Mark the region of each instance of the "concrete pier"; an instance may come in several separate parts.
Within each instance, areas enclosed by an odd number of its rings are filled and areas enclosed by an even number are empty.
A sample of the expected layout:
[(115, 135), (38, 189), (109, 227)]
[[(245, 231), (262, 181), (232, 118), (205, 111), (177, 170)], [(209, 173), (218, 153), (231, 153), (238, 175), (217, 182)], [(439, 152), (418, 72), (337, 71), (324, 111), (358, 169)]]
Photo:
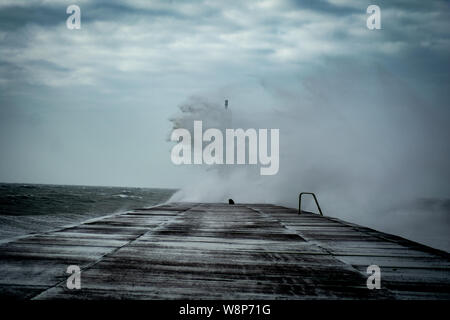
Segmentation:
[[(404, 239), (332, 218), (306, 213), (298, 215), (296, 210), (275, 205), (249, 204), (236, 205), (195, 203), (172, 203), (147, 209), (141, 209), (87, 221), (81, 224), (45, 233), (26, 236), (0, 245), (0, 298), (37, 299), (450, 299), (450, 254)], [(378, 265), (381, 270), (381, 289), (369, 290), (366, 285), (369, 276), (366, 272), (369, 265)], [(68, 289), (66, 283), (69, 276), (66, 272), (68, 265), (78, 265), (81, 270), (81, 289)]]

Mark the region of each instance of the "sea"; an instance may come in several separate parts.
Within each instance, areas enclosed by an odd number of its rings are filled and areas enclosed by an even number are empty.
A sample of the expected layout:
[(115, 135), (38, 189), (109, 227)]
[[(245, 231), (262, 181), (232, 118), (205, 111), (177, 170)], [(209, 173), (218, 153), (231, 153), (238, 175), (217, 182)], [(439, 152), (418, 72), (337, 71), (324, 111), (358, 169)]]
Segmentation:
[(56, 185), (0, 183), (0, 241), (6, 241), (11, 238), (28, 234), (48, 231), (87, 220), (93, 218), (127, 211), (138, 208), (149, 207), (165, 202), (178, 190), (174, 189), (115, 187), (91, 186)]

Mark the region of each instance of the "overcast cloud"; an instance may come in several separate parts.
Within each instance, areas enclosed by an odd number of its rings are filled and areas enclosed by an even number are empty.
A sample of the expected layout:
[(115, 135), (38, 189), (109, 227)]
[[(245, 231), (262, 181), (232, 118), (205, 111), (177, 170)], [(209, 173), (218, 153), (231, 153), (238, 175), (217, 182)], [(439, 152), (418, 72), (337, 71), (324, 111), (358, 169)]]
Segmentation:
[[(233, 88), (258, 88), (264, 84), (279, 88), (295, 88), (302, 79), (323, 73), (343, 63), (354, 66), (360, 74), (374, 72), (374, 66), (392, 72), (431, 104), (441, 104), (448, 99), (450, 47), (448, 1), (377, 1), (382, 11), (382, 30), (371, 31), (366, 28), (366, 8), (372, 2), (351, 0), (307, 1), (77, 1), (82, 13), (82, 30), (68, 30), (65, 25), (66, 7), (74, 1), (23, 1), (0, 1), (0, 120), (2, 160), (0, 164), (0, 181), (155, 186), (179, 186), (179, 175), (189, 175), (188, 170), (174, 169), (168, 158), (169, 145), (165, 142), (171, 124), (165, 121), (185, 99), (194, 94), (213, 94), (216, 99), (230, 98), (232, 105), (246, 108), (246, 100), (241, 97), (227, 97)], [(260, 97), (254, 96), (252, 102), (256, 105)], [(269, 108), (278, 108), (275, 101)]]

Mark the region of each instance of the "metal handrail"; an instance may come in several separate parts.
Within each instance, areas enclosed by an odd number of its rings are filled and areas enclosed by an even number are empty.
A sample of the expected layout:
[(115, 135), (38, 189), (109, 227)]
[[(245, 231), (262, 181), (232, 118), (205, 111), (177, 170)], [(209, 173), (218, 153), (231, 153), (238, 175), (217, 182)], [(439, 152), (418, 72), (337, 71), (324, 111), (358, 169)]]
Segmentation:
[(321, 216), (323, 216), (323, 214), (321, 208), (320, 208), (318, 200), (315, 194), (310, 192), (301, 192), (299, 195), (299, 216), (301, 213), (301, 203), (302, 195), (307, 194), (308, 194), (312, 195), (314, 199), (318, 209)]

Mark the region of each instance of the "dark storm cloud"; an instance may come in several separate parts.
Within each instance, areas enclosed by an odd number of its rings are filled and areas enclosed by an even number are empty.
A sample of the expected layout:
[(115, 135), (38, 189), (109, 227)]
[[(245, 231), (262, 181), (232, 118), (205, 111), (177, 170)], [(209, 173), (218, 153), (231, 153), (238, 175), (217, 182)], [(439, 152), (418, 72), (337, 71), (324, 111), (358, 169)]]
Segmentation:
[(419, 12), (426, 12), (432, 10), (442, 10), (448, 7), (448, 1), (444, 0), (443, 1), (439, 0), (421, 1), (399, 0), (379, 0), (375, 3), (383, 8), (394, 8), (406, 12), (414, 11)]
[(0, 30), (11, 32), (23, 27), (28, 24), (36, 24), (44, 26), (50, 26), (61, 23), (61, 8), (65, 13), (65, 7), (49, 6), (44, 6), (31, 3), (30, 5), (22, 6), (13, 5), (4, 7), (0, 7)]
[[(72, 3), (67, 2), (67, 4), (59, 2), (47, 2), (43, 3), (31, 1), (28, 4), (16, 5), (13, 2), (9, 5), (0, 6), (0, 30), (5, 31), (14, 31), (28, 25), (37, 25), (46, 27), (65, 23), (65, 19), (69, 16), (66, 12), (66, 7)], [(182, 13), (176, 10), (176, 3), (173, 8), (161, 9), (156, 9), (142, 8), (134, 6), (130, 3), (119, 1), (96, 1), (80, 4), (83, 23), (90, 23), (98, 21), (121, 21), (133, 18), (146, 18), (150, 19), (159, 18), (184, 19), (193, 19), (192, 15)], [(217, 14), (217, 11), (210, 10), (203, 13), (205, 15)]]
[[(395, 52), (399, 50), (420, 50), (421, 45), (429, 50), (441, 52), (441, 47), (449, 49), (446, 19), (450, 16), (444, 11), (440, 10), (444, 4), (440, 1), (433, 1), (430, 6), (426, 6), (419, 1), (411, 2), (395, 1), (381, 2), (383, 31), (376, 34), (355, 34), (356, 30), (365, 28), (365, 1), (360, 2), (335, 0), (329, 1), (299, 1), (231, 2), (175, 2), (109, 1), (81, 2), (83, 27), (96, 32), (90, 24), (106, 22), (112, 27), (111, 33), (117, 33), (117, 28), (141, 26), (137, 33), (153, 32), (162, 35), (151, 45), (158, 46), (170, 46), (175, 42), (183, 42), (185, 37), (194, 37), (203, 38), (201, 45), (207, 46), (211, 40), (222, 41), (224, 36), (230, 38), (225, 45), (241, 47), (251, 56), (260, 59), (279, 56), (282, 60), (289, 56), (302, 58), (317, 51), (321, 56), (348, 55), (357, 56), (361, 50)], [(12, 5), (4, 5), (0, 7), (0, 22), (4, 33), (1, 46), (12, 47), (26, 47), (33, 33), (29, 26), (34, 26), (46, 28), (58, 25), (63, 29), (67, 14), (65, 13), (66, 3), (61, 1), (44, 3), (32, 1), (28, 4)], [(126, 46), (125, 42), (110, 40), (103, 36), (97, 46), (108, 43), (109, 48)], [(307, 47), (312, 53), (305, 52), (304, 48), (294, 49), (303, 42), (311, 42)], [(297, 33), (310, 29), (308, 37)]]
[[(310, 10), (324, 13), (332, 15), (340, 15), (340, 16), (344, 15), (357, 14), (361, 12), (360, 8), (356, 8), (346, 4), (337, 5), (330, 2), (326, 0), (290, 0), (290, 2), (298, 8), (302, 9), (306, 9)], [(364, 8), (364, 5), (360, 6)]]

